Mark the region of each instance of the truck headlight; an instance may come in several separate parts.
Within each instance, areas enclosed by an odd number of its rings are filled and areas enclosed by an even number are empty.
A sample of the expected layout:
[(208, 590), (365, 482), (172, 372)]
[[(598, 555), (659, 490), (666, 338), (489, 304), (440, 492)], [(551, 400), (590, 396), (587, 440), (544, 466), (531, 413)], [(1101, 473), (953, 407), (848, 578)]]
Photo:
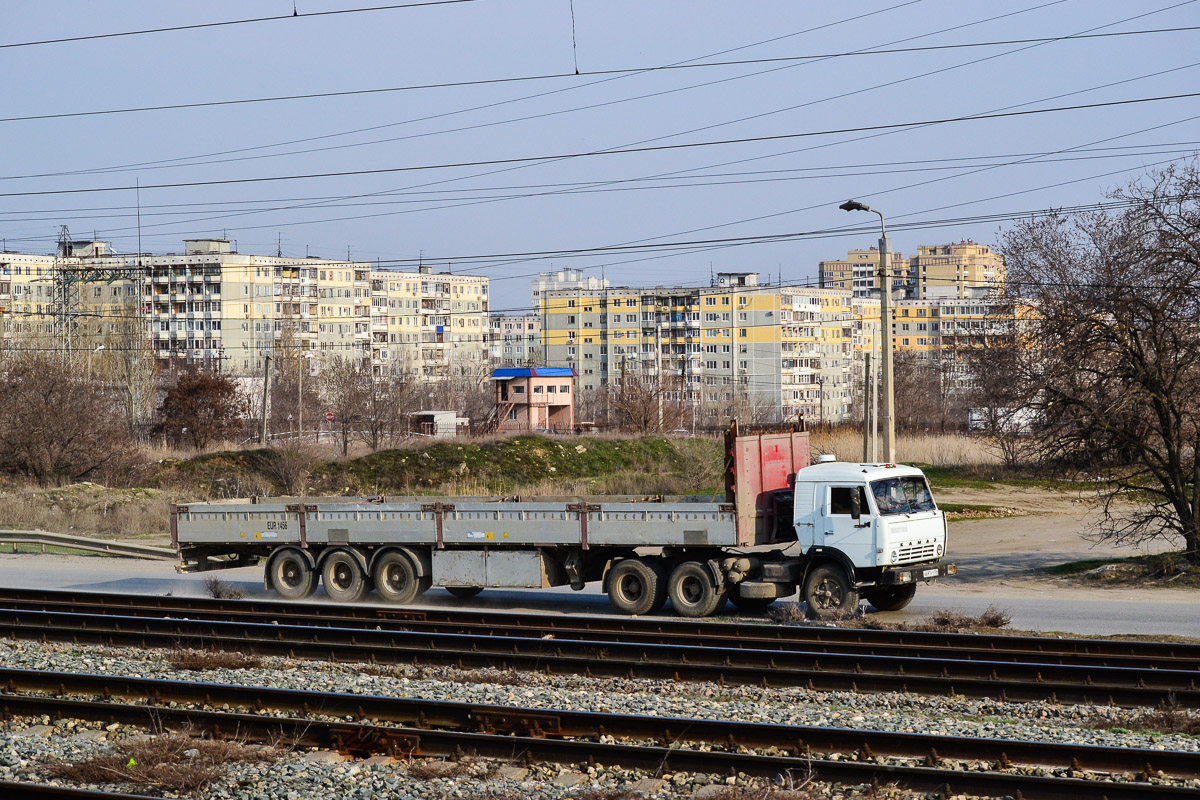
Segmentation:
[(895, 563), (898, 559), (898, 553), (896, 550), (892, 550), (890, 556), (890, 563)]
[(943, 553), (943, 546), (940, 544), (936, 546), (936, 554), (939, 558)]

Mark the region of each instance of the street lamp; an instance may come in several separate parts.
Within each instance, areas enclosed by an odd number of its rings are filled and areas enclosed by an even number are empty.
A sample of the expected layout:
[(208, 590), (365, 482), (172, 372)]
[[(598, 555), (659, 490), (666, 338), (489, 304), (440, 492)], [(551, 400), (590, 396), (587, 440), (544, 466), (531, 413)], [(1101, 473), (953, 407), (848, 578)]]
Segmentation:
[(857, 201), (849, 200), (838, 207), (845, 211), (866, 211), (878, 214), (881, 222), (881, 236), (879, 240), (880, 274), (882, 278), (881, 297), (882, 358), (881, 392), (883, 399), (881, 426), (883, 430), (883, 455), (885, 463), (895, 463), (895, 445), (893, 370), (892, 348), (893, 330), (890, 304), (892, 286), (889, 257), (889, 245), (883, 213)]

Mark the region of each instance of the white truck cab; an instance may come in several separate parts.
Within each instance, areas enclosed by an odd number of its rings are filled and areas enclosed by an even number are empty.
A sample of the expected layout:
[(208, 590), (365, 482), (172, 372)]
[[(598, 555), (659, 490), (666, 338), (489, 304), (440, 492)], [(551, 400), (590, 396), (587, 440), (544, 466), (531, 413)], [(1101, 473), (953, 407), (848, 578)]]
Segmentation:
[(797, 540), (812, 564), (801, 586), (812, 610), (819, 614), (823, 604), (830, 610), (856, 607), (860, 593), (879, 610), (897, 610), (911, 602), (917, 582), (928, 582), (957, 571), (955, 565), (940, 562), (947, 547), (947, 526), (944, 513), (937, 508), (922, 470), (905, 465), (836, 462), (827, 456), (796, 472), (794, 491), (794, 522)]

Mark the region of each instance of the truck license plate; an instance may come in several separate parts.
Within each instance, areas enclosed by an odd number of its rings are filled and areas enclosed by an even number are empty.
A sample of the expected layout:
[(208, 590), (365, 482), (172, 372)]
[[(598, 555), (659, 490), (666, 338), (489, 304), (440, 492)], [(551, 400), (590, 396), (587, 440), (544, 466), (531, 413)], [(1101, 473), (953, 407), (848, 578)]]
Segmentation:
[(927, 578), (931, 577), (935, 577), (939, 574), (939, 570), (936, 568), (923, 570), (923, 577)]

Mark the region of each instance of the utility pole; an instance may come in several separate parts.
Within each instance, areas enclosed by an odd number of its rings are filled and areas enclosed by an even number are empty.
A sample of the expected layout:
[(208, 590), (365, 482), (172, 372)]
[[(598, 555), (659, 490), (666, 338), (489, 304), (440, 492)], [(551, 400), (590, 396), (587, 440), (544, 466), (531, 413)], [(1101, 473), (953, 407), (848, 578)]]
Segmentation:
[(863, 443), (862, 456), (863, 462), (867, 462), (869, 458), (870, 427), (871, 417), (870, 403), (871, 369), (871, 352), (865, 354), (865, 362), (863, 380), (863, 387), (861, 399), (863, 412)]
[(261, 407), (262, 413), (261, 430), (259, 444), (265, 446), (267, 442), (268, 430), (268, 410), (271, 367), (272, 360), (271, 355), (268, 353), (264, 355), (264, 381)]
[(886, 463), (895, 463), (894, 391), (893, 384), (891, 298), (892, 285), (889, 254), (890, 244), (887, 236), (884, 214), (860, 202), (850, 200), (838, 207), (846, 211), (866, 211), (875, 213), (880, 217), (881, 227), (881, 237), (879, 241), (881, 292), (881, 328), (882, 340), (881, 387), (883, 396), (882, 411), (883, 443), (883, 457)]
[(303, 375), (305, 369), (303, 347), (303, 342), (298, 342), (298, 380), (297, 415), (299, 436), (298, 441), (303, 443)]

